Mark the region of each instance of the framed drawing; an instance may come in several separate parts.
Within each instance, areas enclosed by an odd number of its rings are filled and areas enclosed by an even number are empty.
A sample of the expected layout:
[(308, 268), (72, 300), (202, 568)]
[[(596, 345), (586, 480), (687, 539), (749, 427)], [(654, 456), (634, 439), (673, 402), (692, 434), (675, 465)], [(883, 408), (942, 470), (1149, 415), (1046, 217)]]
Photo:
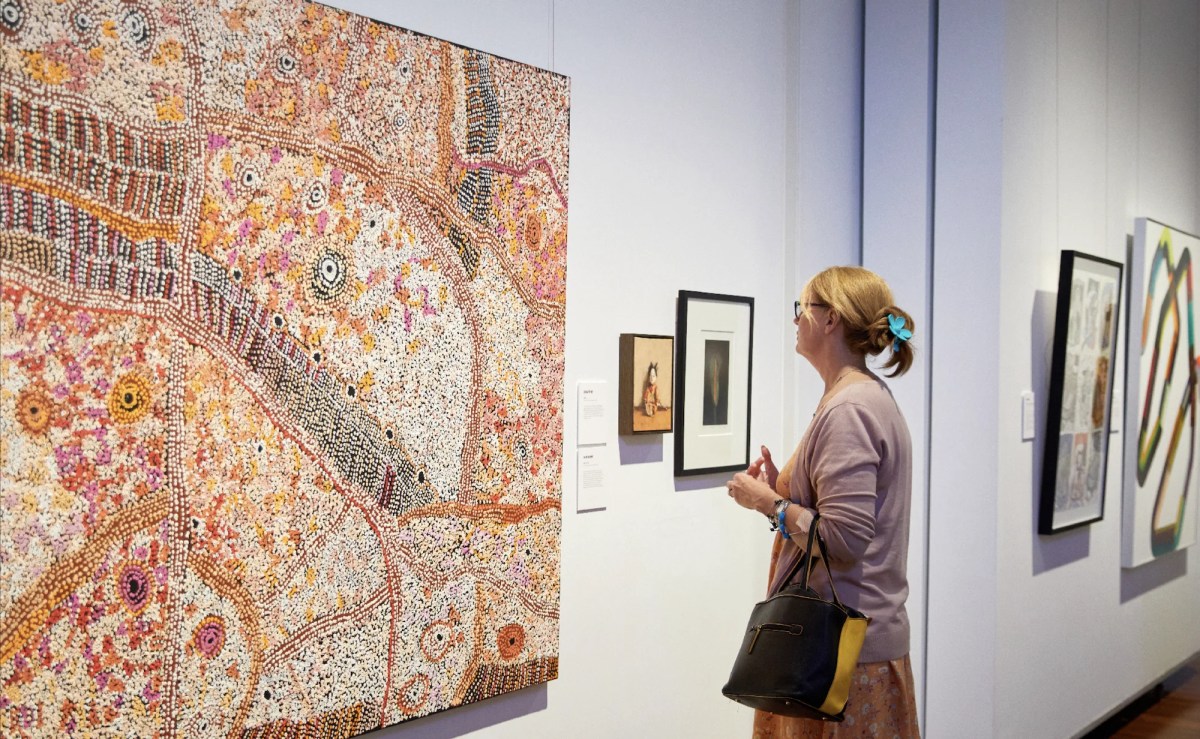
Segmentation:
[(1120, 263), (1074, 251), (1062, 251), (1043, 462), (1039, 518), (1039, 534), (1055, 534), (1103, 519), (1115, 353), (1123, 267)]
[(743, 469), (749, 464), (749, 435), (754, 298), (689, 291), (679, 291), (677, 312), (678, 366), (675, 387), (675, 475), (682, 476)]
[(1125, 454), (1122, 566), (1133, 567), (1195, 543), (1197, 535), (1196, 487), (1197, 405), (1194, 287), (1195, 275), (1193, 260), (1200, 245), (1200, 238), (1144, 218), (1136, 220), (1130, 265), (1129, 331), (1127, 340)]
[(674, 338), (669, 336), (631, 334), (620, 334), (620, 365), (618, 427), (621, 435), (672, 432)]

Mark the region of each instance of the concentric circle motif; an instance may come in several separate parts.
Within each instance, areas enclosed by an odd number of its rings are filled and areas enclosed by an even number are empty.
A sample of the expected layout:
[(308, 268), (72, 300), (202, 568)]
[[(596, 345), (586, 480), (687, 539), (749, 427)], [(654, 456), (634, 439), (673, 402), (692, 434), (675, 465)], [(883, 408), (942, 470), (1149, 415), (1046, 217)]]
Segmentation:
[(523, 650), (525, 643), (525, 629), (519, 624), (514, 623), (502, 627), (497, 634), (497, 644), (501, 657), (506, 660), (512, 660), (519, 656)]
[(226, 629), (224, 619), (216, 615), (209, 615), (202, 620), (193, 632), (192, 643), (196, 650), (206, 659), (212, 659), (220, 653), (224, 645), (226, 636)]
[(328, 192), (324, 183), (318, 180), (311, 184), (305, 194), (305, 199), (304, 203), (307, 210), (311, 212), (317, 212), (324, 208), (328, 203)]
[(144, 52), (150, 49), (152, 30), (147, 16), (140, 8), (128, 8), (120, 20), (120, 26), (122, 37), (132, 48)]
[(14, 36), (22, 30), (26, 21), (27, 13), (23, 3), (18, 0), (0, 0), (0, 30), (7, 35)]
[(313, 266), (312, 291), (317, 300), (324, 302), (333, 302), (342, 296), (348, 283), (348, 265), (346, 256), (334, 250), (327, 250), (316, 261)]
[(41, 434), (47, 429), (53, 414), (53, 406), (49, 398), (44, 392), (34, 389), (27, 389), (19, 394), (17, 400), (17, 418), (22, 427), (31, 434)]
[(448, 650), (455, 642), (452, 625), (447, 621), (441, 620), (430, 625), (421, 636), (420, 642), (422, 651), (428, 661), (437, 662), (444, 658)]
[(282, 80), (289, 81), (294, 79), (298, 76), (299, 70), (299, 64), (295, 55), (290, 49), (280, 49), (275, 54), (274, 62), (272, 71), (276, 77)]
[(98, 25), (95, 18), (88, 9), (81, 4), (71, 13), (70, 17), (71, 25), (82, 40), (89, 41), (93, 40), (98, 30)]
[(526, 217), (524, 225), (524, 236), (527, 246), (532, 249), (540, 248), (543, 230), (541, 220), (536, 213), (529, 213)]
[(113, 419), (119, 423), (131, 423), (140, 419), (149, 411), (152, 401), (149, 379), (137, 372), (131, 372), (119, 378), (110, 391), (108, 399), (108, 408)]
[(263, 183), (263, 177), (257, 168), (248, 164), (240, 163), (235, 167), (234, 174), (234, 180), (238, 186), (246, 190), (257, 190)]
[(431, 681), (429, 677), (423, 674), (417, 674), (412, 677), (401, 686), (398, 697), (398, 702), (402, 710), (406, 712), (414, 712), (421, 709), (428, 700), (431, 686)]
[(143, 611), (150, 600), (152, 585), (151, 577), (145, 568), (141, 564), (135, 563), (127, 563), (118, 570), (116, 581), (119, 594), (124, 605), (135, 615), (139, 614)]

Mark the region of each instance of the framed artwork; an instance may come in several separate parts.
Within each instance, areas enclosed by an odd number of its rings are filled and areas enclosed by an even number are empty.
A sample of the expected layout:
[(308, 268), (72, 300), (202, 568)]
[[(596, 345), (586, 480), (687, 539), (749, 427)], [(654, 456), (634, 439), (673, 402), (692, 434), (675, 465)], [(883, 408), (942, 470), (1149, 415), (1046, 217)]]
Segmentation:
[(743, 469), (749, 465), (751, 376), (754, 298), (680, 290), (677, 309), (678, 358), (675, 391), (675, 475), (682, 476)]
[(102, 3), (4, 2), (0, 30), (0, 448), (0, 732), (8, 736), (348, 737), (554, 679), (558, 673), (562, 457), (570, 80), (560, 75), (305, 0), (140, 0)]
[(1043, 461), (1039, 519), (1039, 534), (1055, 534), (1103, 519), (1116, 346), (1123, 268), (1120, 263), (1075, 251), (1061, 252), (1059, 283)]
[(1195, 543), (1197, 536), (1197, 368), (1194, 260), (1200, 247), (1200, 238), (1142, 217), (1136, 221), (1130, 264), (1129, 330), (1127, 339), (1125, 453), (1122, 566), (1134, 567)]
[(634, 434), (667, 433), (672, 431), (674, 378), (673, 361), (674, 338), (669, 336), (631, 334), (620, 334), (619, 433), (623, 435)]

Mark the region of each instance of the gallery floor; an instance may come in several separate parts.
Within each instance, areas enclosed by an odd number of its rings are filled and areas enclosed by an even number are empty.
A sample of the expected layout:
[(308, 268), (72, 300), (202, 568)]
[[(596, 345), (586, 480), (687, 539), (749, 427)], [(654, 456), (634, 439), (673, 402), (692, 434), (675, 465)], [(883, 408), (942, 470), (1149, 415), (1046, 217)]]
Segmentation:
[(1116, 716), (1087, 735), (1085, 739), (1099, 739), (1103, 737), (1117, 737), (1123, 739), (1194, 739), (1200, 735), (1200, 654), (1169, 677), (1159, 686), (1145, 694)]

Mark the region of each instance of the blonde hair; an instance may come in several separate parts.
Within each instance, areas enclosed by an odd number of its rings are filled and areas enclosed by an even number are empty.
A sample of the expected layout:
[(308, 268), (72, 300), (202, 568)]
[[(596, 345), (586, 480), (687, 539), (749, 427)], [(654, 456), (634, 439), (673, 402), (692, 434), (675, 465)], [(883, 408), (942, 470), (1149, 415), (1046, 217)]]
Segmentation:
[(802, 293), (802, 301), (828, 305), (831, 311), (839, 316), (842, 322), (847, 345), (853, 352), (863, 355), (879, 356), (885, 349), (891, 349), (891, 354), (883, 369), (894, 368), (889, 377), (901, 376), (910, 369), (914, 358), (914, 350), (910, 340), (898, 340), (890, 329), (889, 316), (904, 320), (904, 328), (915, 333), (915, 323), (910, 314), (895, 305), (892, 293), (888, 285), (879, 275), (862, 267), (840, 266), (825, 269), (809, 280)]

